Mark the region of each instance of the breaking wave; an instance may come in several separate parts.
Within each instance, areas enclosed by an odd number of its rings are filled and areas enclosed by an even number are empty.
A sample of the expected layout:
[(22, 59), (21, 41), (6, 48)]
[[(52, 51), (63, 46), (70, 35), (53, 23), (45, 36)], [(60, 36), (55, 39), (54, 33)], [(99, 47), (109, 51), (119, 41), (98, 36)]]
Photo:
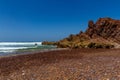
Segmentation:
[(35, 47), (36, 45), (41, 46), (41, 42), (0, 42), (0, 52), (4, 53), (8, 52), (12, 52), (18, 49), (23, 49)]

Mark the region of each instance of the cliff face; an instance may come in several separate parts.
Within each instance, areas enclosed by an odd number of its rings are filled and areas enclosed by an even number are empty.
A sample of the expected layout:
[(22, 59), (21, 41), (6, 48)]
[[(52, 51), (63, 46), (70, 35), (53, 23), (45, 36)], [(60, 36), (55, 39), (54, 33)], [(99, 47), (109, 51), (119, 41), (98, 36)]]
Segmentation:
[(120, 20), (116, 20), (109, 18), (100, 18), (95, 24), (93, 21), (89, 21), (88, 28), (85, 33), (89, 36), (90, 36), (90, 38), (102, 37), (103, 38), (109, 41), (112, 41), (120, 44)]
[(96, 22), (95, 24), (91, 19), (88, 23), (88, 29), (84, 32), (80, 31), (80, 33), (75, 35), (72, 35), (72, 33), (69, 37), (65, 38), (64, 39), (54, 43), (56, 45), (59, 47), (63, 47), (76, 48), (84, 48), (88, 47), (97, 48), (112, 48), (114, 46), (118, 48), (120, 44), (120, 20), (116, 20), (109, 18), (99, 18)]

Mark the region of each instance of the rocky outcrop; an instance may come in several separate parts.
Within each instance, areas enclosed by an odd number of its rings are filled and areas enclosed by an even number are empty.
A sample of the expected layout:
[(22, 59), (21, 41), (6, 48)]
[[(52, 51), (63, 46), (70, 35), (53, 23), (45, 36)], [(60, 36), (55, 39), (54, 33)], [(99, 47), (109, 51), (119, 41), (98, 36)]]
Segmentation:
[(97, 19), (99, 20), (95, 23), (92, 21), (89, 22), (88, 27), (88, 28), (85, 33), (91, 37), (92, 38), (101, 37), (107, 40), (112, 41), (118, 43), (120, 43), (120, 20), (116, 20), (109, 18), (99, 18), (101, 19)]
[(80, 31), (80, 33), (75, 35), (71, 34), (69, 37), (65, 38), (64, 39), (54, 43), (54, 45), (58, 45), (56, 46), (61, 47), (78, 48), (89, 48), (87, 47), (94, 48), (113, 48), (113, 46), (118, 48), (120, 47), (119, 43), (120, 45), (120, 20), (116, 20), (109, 18), (100, 18), (94, 23), (91, 19), (88, 23), (88, 29), (84, 32)]

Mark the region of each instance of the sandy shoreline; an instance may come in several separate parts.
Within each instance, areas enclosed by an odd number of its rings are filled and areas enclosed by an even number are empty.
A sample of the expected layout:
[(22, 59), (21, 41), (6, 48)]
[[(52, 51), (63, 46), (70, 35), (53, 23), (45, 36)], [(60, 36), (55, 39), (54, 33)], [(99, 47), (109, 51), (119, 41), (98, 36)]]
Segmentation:
[(53, 80), (93, 80), (119, 80), (120, 78), (120, 49), (75, 49), (73, 50), (60, 50), (56, 51), (41, 52), (29, 54), (13, 56), (5, 57), (0, 58), (0, 80), (8, 80), (6, 79), (13, 80)]

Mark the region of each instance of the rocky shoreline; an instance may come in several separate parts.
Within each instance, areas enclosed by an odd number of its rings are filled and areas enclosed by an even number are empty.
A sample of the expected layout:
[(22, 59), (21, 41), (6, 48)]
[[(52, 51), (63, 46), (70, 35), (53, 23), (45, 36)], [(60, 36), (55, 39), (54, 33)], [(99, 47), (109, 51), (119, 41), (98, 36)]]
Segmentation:
[(30, 54), (21, 55), (15, 56), (4, 57), (0, 58), (0, 80), (83, 80), (81, 79), (86, 80), (119, 80), (120, 78), (120, 49), (69, 49), (65, 50), (62, 50), (45, 52), (41, 52)]

